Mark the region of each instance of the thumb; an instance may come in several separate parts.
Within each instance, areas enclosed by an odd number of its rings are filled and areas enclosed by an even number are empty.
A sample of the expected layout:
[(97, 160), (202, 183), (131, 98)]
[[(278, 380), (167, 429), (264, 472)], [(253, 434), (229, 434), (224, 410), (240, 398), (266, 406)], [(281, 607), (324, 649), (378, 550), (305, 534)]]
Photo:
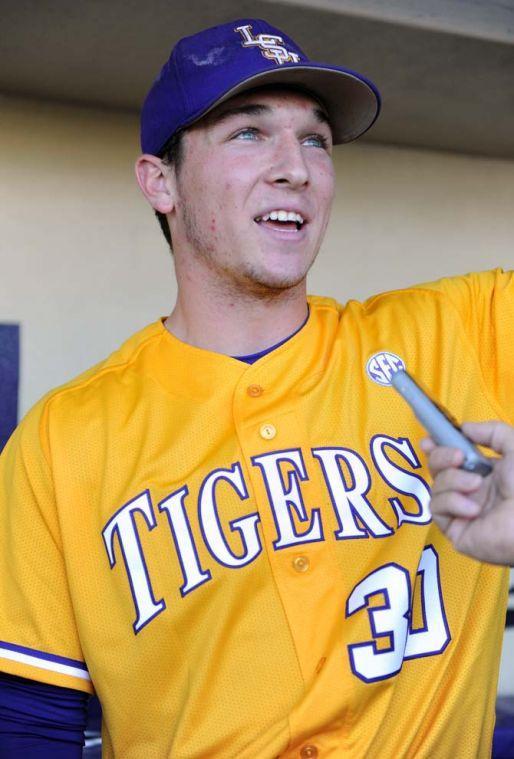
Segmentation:
[(497, 421), (479, 422), (467, 422), (462, 425), (463, 432), (474, 442), (488, 447), (500, 454), (506, 454), (510, 452), (514, 452), (514, 428), (505, 423)]

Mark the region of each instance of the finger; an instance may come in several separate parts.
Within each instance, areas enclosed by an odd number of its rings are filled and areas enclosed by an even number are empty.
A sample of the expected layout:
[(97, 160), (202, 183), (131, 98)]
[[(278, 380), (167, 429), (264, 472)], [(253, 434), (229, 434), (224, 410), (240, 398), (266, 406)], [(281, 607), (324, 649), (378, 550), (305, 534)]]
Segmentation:
[(502, 457), (495, 460), (491, 459), (494, 463), (494, 468), (495, 472), (494, 483), (500, 495), (503, 499), (510, 499), (514, 498), (514, 454), (510, 453), (505, 455)]
[(432, 485), (432, 493), (433, 495), (450, 491), (457, 491), (465, 494), (474, 492), (480, 488), (483, 482), (483, 478), (479, 475), (462, 469), (448, 468), (439, 472)]
[(452, 519), (457, 518), (472, 519), (478, 516), (481, 512), (481, 506), (476, 502), (462, 493), (455, 491), (446, 491), (433, 495), (430, 504), (430, 510), (435, 519), (444, 518)]
[(448, 534), (449, 528), (453, 520), (453, 518), (445, 516), (435, 513), (432, 514), (434, 522), (444, 534)]
[(479, 560), (506, 565), (514, 563), (514, 551), (512, 541), (512, 535), (514, 535), (514, 511), (510, 502), (502, 508), (493, 510), (487, 517), (487, 521), (456, 519), (452, 520), (445, 533), (457, 550), (462, 552)]
[(505, 454), (510, 452), (514, 452), (514, 428), (504, 422), (494, 421), (495, 420), (481, 423), (467, 422), (462, 425), (463, 432), (472, 440), (477, 443), (484, 445), (501, 454)]
[(448, 528), (445, 533), (447, 537), (457, 549), (469, 555), (469, 547), (467, 543), (466, 537), (469, 526), (469, 521), (462, 519), (455, 519), (450, 521)]
[(428, 454), (433, 450), (435, 449), (436, 445), (433, 440), (429, 437), (426, 437), (420, 440), (420, 446), (423, 451), (427, 454)]
[(429, 455), (428, 460), (429, 468), (434, 476), (442, 470), (451, 467), (457, 467), (462, 464), (464, 457), (463, 452), (458, 449), (441, 446), (436, 446)]

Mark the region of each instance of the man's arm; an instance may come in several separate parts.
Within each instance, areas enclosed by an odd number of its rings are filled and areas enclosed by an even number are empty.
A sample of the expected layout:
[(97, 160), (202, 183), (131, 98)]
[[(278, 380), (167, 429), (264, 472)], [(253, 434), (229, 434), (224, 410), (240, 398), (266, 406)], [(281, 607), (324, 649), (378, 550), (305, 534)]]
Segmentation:
[(435, 521), (457, 550), (478, 560), (496, 564), (514, 565), (514, 428), (502, 422), (492, 421), (483, 423), (464, 423), (463, 430), (470, 439), (495, 451), (501, 457), (493, 459), (493, 472), (485, 478), (458, 468), (463, 459), (463, 453), (455, 449), (438, 446), (430, 439), (422, 440), (422, 447), (428, 455), (428, 463), (434, 478), (432, 490), (431, 509)]
[(25, 759), (81, 759), (84, 739), (84, 732), (86, 725), (88, 695), (83, 692), (0, 673), (0, 756), (6, 759), (21, 757)]

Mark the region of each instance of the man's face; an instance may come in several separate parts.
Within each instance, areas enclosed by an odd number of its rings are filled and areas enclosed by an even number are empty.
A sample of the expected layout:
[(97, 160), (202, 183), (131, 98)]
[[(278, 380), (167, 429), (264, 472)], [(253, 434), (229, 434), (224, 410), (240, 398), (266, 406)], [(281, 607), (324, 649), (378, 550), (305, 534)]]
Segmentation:
[(193, 277), (203, 277), (215, 287), (265, 294), (290, 288), (302, 283), (317, 254), (327, 225), (334, 192), (334, 176), (331, 155), (331, 131), (321, 105), (309, 96), (291, 90), (260, 89), (232, 98), (188, 130), (184, 136), (184, 157), (176, 178), (177, 201), (171, 216), (171, 231), (177, 263)]

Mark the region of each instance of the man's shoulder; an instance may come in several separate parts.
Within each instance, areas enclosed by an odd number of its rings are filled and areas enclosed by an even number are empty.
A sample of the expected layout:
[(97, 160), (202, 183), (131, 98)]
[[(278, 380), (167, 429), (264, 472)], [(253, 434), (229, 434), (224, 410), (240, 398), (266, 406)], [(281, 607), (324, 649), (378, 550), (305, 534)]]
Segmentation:
[(495, 310), (504, 313), (510, 309), (514, 314), (514, 273), (496, 269), (442, 278), (383, 291), (360, 300), (352, 299), (343, 304), (330, 297), (309, 296), (311, 312), (317, 315), (316, 324), (337, 330), (354, 328), (359, 331), (369, 329), (394, 330), (408, 324), (412, 330), (429, 328), (431, 323), (437, 330), (443, 325), (449, 327), (450, 322), (477, 331), (485, 328), (484, 319)]
[(374, 312), (378, 309), (404, 305), (413, 302), (420, 302), (427, 299), (436, 301), (462, 289), (470, 286), (470, 278), (477, 277), (481, 279), (493, 272), (482, 272), (478, 275), (472, 274), (442, 278), (437, 280), (405, 285), (398, 288), (380, 291), (361, 299), (353, 298), (343, 303), (329, 296), (309, 295), (310, 309), (318, 313), (335, 316), (339, 318), (350, 313), (359, 314), (363, 317)]
[(47, 392), (33, 407), (28, 413), (26, 419), (34, 416), (44, 419), (55, 407), (64, 408), (67, 414), (73, 411), (73, 407), (78, 407), (92, 399), (100, 403), (106, 395), (116, 394), (124, 383), (128, 382), (133, 374), (137, 375), (138, 366), (145, 361), (145, 354), (155, 346), (162, 337), (164, 330), (162, 322), (156, 321), (133, 334), (106, 358), (67, 382)]
[(431, 301), (436, 304), (472, 305), (479, 298), (488, 298), (496, 292), (508, 287), (512, 287), (513, 273), (505, 271), (498, 269), (467, 273), (460, 275), (448, 276), (435, 280), (412, 284), (378, 293), (369, 297), (358, 304), (365, 312), (370, 312), (381, 306), (386, 307), (393, 305), (402, 306), (413, 303), (417, 305)]

